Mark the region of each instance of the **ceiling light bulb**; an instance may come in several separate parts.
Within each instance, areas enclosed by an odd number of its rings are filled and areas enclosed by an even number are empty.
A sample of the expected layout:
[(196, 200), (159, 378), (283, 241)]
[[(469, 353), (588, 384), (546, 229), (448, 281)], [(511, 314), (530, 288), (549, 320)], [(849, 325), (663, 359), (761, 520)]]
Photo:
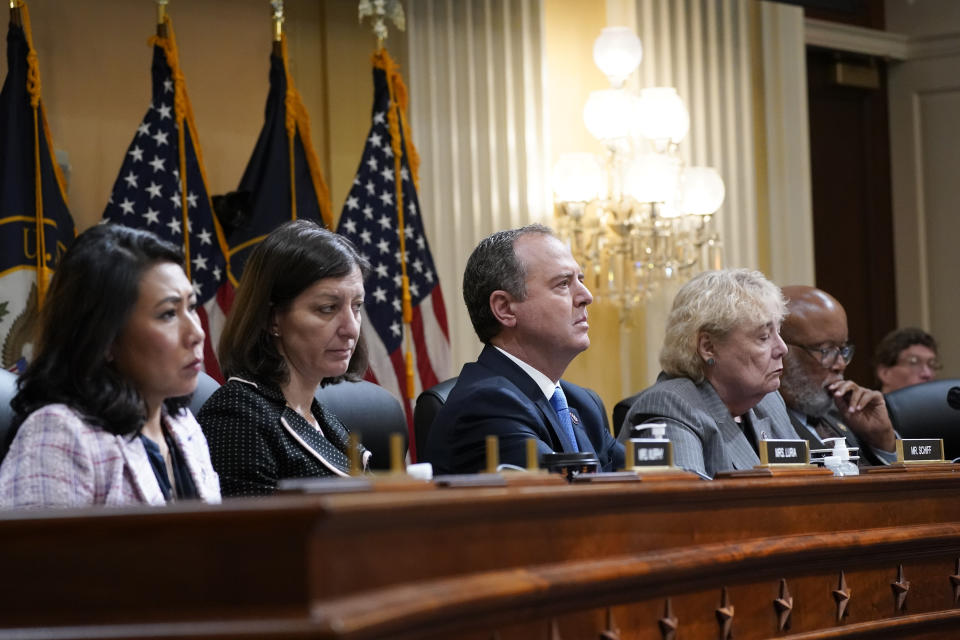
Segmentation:
[(632, 29), (624, 26), (605, 27), (595, 41), (593, 49), (593, 58), (596, 65), (608, 78), (614, 88), (622, 87), (627, 78), (638, 66), (642, 58), (642, 43)]

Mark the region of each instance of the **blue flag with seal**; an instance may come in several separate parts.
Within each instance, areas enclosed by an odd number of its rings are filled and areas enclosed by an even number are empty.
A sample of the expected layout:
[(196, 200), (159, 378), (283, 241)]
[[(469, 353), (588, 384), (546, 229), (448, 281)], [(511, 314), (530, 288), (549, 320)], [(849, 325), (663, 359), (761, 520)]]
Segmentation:
[[(237, 190), (232, 196), (235, 204), (218, 206), (218, 212), (225, 227), (232, 227), (228, 235), (230, 273), (237, 278), (241, 277), (243, 266), (250, 252), (261, 240), (281, 223), (296, 219), (312, 219), (328, 229), (332, 227), (329, 189), (321, 173), (320, 166), (310, 139), (309, 117), (289, 71), (286, 37), (282, 32), (271, 55), (270, 86), (265, 112), (265, 122)], [(224, 217), (225, 213), (230, 219), (229, 223)]]
[(41, 85), (39, 67), (33, 46), (27, 7), (18, 1), (12, 9), (7, 41), (8, 72), (0, 96), (0, 334), (2, 367), (21, 373), (32, 355), (38, 311), (42, 306), (49, 279), (61, 256), (75, 236), (74, 224), (68, 209), (63, 178), (54, 160), (55, 156), (40, 92)]

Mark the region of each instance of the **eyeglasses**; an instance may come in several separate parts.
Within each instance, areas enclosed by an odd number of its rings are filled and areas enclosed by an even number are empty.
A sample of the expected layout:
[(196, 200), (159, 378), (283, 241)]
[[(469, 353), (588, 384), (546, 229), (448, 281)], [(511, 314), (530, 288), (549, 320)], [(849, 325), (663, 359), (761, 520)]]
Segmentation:
[(813, 347), (791, 343), (786, 343), (805, 350), (814, 358), (818, 358), (821, 365), (825, 368), (831, 367), (836, 363), (838, 356), (842, 357), (848, 365), (851, 361), (855, 351), (855, 345), (852, 343), (847, 343), (839, 346), (821, 347)]
[(905, 365), (911, 368), (919, 370), (926, 366), (933, 372), (940, 371), (943, 367), (942, 363), (936, 359), (923, 360), (917, 356), (909, 356), (902, 361), (897, 363)]

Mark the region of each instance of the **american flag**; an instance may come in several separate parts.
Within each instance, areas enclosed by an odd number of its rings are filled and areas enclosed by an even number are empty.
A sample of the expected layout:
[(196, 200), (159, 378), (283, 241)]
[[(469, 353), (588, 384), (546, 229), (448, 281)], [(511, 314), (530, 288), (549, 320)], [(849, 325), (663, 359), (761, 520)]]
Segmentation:
[[(184, 79), (179, 70), (172, 28), (167, 17), (167, 37), (155, 37), (152, 68), (152, 101), (129, 146), (103, 216), (104, 220), (149, 230), (164, 239), (182, 247), (188, 259), (184, 267), (198, 296), (199, 314), (206, 334), (204, 367), (207, 373), (222, 382), (222, 377), (214, 349), (233, 295), (233, 289), (227, 276), (225, 243), (222, 231), (214, 215), (208, 194)], [(182, 165), (179, 133), (182, 128), (183, 160)]]
[[(404, 405), (410, 431), (410, 455), (416, 460), (415, 441), (413, 435), (411, 398), (408, 394), (405, 361), (405, 331), (409, 331), (414, 355), (414, 398), (421, 391), (447, 378), (451, 367), (449, 335), (442, 292), (427, 241), (407, 151), (415, 154), (403, 130), (402, 109), (395, 109), (392, 119), (388, 70), (392, 81), (400, 83), (399, 74), (384, 50), (374, 58), (374, 99), (372, 121), (359, 168), (339, 220), (338, 232), (350, 238), (371, 263), (373, 270), (366, 283), (363, 329), (370, 357), (370, 368), (366, 377), (392, 392)], [(412, 308), (412, 320), (408, 328), (403, 325), (402, 263), (406, 264)], [(402, 180), (403, 230), (406, 251), (401, 254), (400, 223), (397, 208), (397, 180)], [(400, 134), (399, 146), (394, 147), (390, 130), (391, 118)], [(395, 170), (395, 148), (401, 151), (401, 168), (398, 176)]]

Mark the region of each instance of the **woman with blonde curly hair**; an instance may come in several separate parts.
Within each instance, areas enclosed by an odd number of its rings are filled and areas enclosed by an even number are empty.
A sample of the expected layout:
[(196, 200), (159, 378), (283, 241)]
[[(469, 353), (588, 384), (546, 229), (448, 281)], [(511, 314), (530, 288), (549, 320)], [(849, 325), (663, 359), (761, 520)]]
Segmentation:
[(789, 419), (784, 402), (778, 392), (786, 347), (778, 332), (786, 311), (785, 302), (779, 288), (757, 271), (745, 269), (727, 269), (701, 273), (682, 287), (674, 300), (660, 357), (662, 372), (654, 385), (637, 396), (626, 417), (620, 436), (626, 440), (633, 425), (649, 422), (666, 423), (666, 435), (673, 443), (675, 461), (679, 466), (712, 476), (721, 470), (751, 468), (760, 462), (757, 452), (759, 440), (797, 437)]

